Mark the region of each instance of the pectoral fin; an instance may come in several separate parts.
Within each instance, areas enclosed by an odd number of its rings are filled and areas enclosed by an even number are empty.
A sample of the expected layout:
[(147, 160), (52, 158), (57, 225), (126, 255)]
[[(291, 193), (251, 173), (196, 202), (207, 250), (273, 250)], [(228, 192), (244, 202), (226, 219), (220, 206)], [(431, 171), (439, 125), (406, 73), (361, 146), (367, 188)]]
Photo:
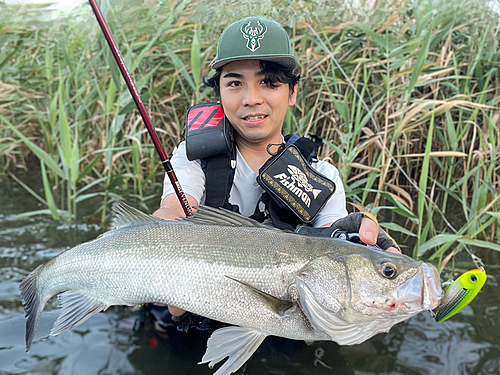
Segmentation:
[(226, 276), (226, 277), (243, 285), (254, 295), (258, 297), (265, 305), (267, 305), (270, 310), (281, 316), (286, 311), (292, 307), (294, 303), (290, 301), (281, 299), (278, 298), (260, 290), (245, 282)]
[(199, 364), (207, 363), (210, 368), (228, 356), (227, 360), (213, 375), (228, 375), (237, 371), (252, 355), (257, 349), (265, 338), (265, 334), (261, 332), (247, 328), (235, 326), (230, 326), (218, 329), (212, 334), (207, 343), (207, 349), (201, 361)]

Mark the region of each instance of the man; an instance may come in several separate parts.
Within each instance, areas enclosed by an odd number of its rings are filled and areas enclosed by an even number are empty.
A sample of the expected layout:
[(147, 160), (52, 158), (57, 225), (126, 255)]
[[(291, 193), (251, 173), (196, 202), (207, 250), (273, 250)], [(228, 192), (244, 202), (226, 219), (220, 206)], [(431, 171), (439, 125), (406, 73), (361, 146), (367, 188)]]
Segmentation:
[[(222, 33), (217, 50), (217, 56), (211, 67), (217, 71), (206, 83), (213, 88), (220, 101), (226, 117), (234, 130), (234, 149), (231, 176), (233, 182), (225, 203), (232, 209), (236, 209), (245, 216), (274, 216), (265, 214), (273, 210), (279, 212), (275, 217), (285, 220), (284, 227), (272, 221), (273, 226), (294, 229), (299, 220), (274, 198), (261, 199), (266, 192), (256, 179), (259, 171), (273, 156), (284, 142), (282, 126), (288, 107), (295, 105), (299, 75), (295, 73), (297, 65), (287, 33), (276, 21), (263, 17), (255, 16), (245, 18), (230, 25)], [(323, 204), (309, 224), (314, 228), (300, 227), (299, 232), (330, 235), (338, 230), (359, 233), (360, 241), (372, 246), (378, 241), (386, 251), (398, 252), (397, 245), (379, 229), (375, 219), (369, 215), (358, 214), (347, 216), (344, 190), (337, 169), (329, 163), (311, 158), (308, 162), (312, 168), (334, 184), (336, 188), (327, 201)], [(207, 178), (214, 178), (204, 171), (202, 160), (189, 160), (186, 154), (186, 143), (182, 142), (174, 153), (171, 162), (191, 207), (205, 204)], [(183, 216), (183, 211), (168, 179), (166, 179), (161, 206), (154, 214), (165, 219), (173, 219)], [(169, 310), (174, 317), (182, 315), (184, 311), (171, 306)], [(216, 178), (228, 180), (227, 172)], [(292, 223), (287, 223), (287, 217), (293, 217)], [(299, 176), (311, 172), (297, 172)]]

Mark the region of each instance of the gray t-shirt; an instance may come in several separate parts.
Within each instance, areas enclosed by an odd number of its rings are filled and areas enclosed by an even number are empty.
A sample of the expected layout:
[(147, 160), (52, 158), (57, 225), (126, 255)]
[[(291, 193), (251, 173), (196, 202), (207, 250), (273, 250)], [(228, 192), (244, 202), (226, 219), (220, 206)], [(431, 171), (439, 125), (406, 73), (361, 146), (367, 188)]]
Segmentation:
[[(254, 213), (256, 205), (264, 191), (255, 178), (258, 177), (248, 165), (237, 149), (236, 166), (233, 182), (233, 185), (230, 192), (229, 203), (239, 206), (240, 213), (246, 216), (250, 216)], [(203, 204), (205, 199), (205, 175), (203, 171), (199, 160), (189, 161), (186, 155), (185, 142), (181, 142), (179, 146), (175, 149), (171, 159), (171, 163), (184, 193), (191, 195), (199, 203)], [(320, 227), (326, 224), (331, 223), (347, 215), (345, 196), (344, 188), (337, 169), (332, 165), (325, 161), (313, 162), (312, 167), (335, 183), (336, 187), (336, 191), (322, 209), (311, 224), (315, 227)], [(175, 193), (167, 175), (165, 177), (162, 201), (167, 195)]]

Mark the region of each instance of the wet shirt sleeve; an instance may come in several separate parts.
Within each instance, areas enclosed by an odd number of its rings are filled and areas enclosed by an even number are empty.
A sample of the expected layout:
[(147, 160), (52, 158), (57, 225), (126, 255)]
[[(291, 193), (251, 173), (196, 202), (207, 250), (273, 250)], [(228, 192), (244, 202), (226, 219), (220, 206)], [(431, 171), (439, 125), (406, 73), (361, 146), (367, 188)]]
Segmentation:
[[(178, 147), (174, 151), (171, 160), (172, 167), (185, 194), (189, 194), (196, 199), (198, 203), (203, 203), (202, 198), (204, 194), (205, 186), (205, 175), (201, 167), (201, 164), (199, 160), (189, 161), (186, 155), (186, 151), (185, 142), (181, 142)], [(163, 190), (161, 201), (169, 194), (175, 193), (167, 174), (165, 174)]]
[(342, 181), (340, 178), (337, 168), (325, 161), (319, 161), (313, 164), (313, 168), (334, 182), (336, 186), (336, 190), (311, 224), (315, 227), (320, 227), (326, 224), (334, 222), (339, 219), (347, 216), (345, 192)]

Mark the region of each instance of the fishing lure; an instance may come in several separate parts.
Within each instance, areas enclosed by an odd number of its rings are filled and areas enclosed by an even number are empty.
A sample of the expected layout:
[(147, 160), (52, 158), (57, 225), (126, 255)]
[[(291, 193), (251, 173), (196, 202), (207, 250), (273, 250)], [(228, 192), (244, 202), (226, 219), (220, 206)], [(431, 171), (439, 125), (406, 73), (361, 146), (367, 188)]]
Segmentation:
[(464, 273), (449, 286), (446, 289), (441, 303), (433, 312), (434, 317), (437, 322), (440, 323), (446, 320), (460, 311), (472, 301), (484, 285), (487, 278), (484, 268), (477, 268)]

